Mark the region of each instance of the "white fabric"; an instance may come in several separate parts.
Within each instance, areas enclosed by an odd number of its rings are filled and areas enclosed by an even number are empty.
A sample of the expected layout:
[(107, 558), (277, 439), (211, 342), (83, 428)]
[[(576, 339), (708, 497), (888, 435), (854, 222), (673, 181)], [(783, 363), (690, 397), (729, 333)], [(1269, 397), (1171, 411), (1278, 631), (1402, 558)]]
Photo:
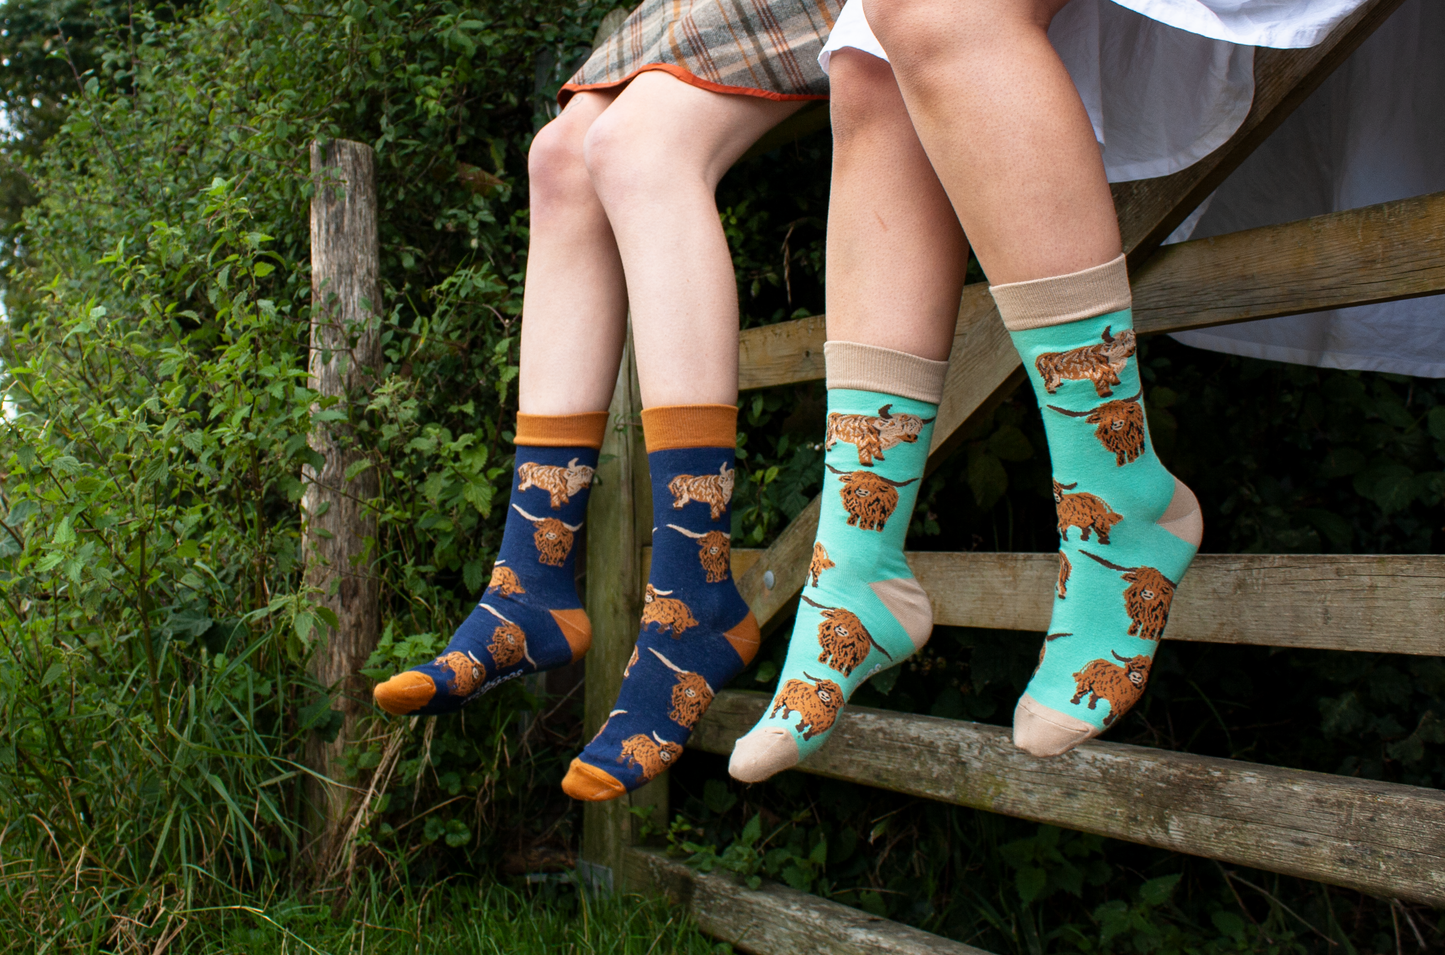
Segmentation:
[[(1072, 0), (1055, 18), (1048, 34), (1074, 81), (1090, 117), (1111, 183), (1167, 175), (1193, 164), (1225, 142), (1244, 121), (1253, 99), (1253, 47), (1233, 44), (1176, 29), (1105, 0)], [(869, 26), (860, 0), (847, 1), (818, 59), (825, 72), (832, 52), (850, 46), (886, 60), (887, 56)], [(1199, 6), (1198, 0), (1155, 0), (1169, 6)], [(1337, 5), (1357, 6), (1360, 0), (1331, 0)], [(1245, 6), (1268, 0), (1241, 0)]]
[[(1192, 237), (1206, 237), (1445, 190), (1445, 26), (1445, 5), (1438, 0), (1408, 0), (1223, 184), (1202, 210)], [(1398, 302), (1326, 311), (1176, 334), (1177, 339), (1191, 345), (1243, 356), (1329, 367), (1392, 372), (1427, 377), (1445, 377), (1445, 296), (1430, 296)], [(1189, 237), (1189, 230), (1182, 228), (1171, 239)]]

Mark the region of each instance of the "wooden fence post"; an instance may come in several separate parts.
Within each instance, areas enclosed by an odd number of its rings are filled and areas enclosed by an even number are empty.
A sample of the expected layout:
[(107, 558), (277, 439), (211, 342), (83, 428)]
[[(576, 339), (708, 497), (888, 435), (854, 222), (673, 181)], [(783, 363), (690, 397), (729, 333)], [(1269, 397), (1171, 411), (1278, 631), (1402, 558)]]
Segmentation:
[[(306, 583), (320, 591), (319, 602), (337, 615), (336, 629), (317, 622), (318, 645), (310, 663), (313, 677), (336, 694), (333, 706), (344, 715), (341, 730), (330, 744), (317, 734), (306, 742), (307, 763), (328, 778), (337, 779), (344, 748), (355, 736), (357, 722), (370, 711), (369, 681), (358, 673), (380, 638), (379, 582), (370, 568), (369, 542), (374, 542), (378, 524), (367, 503), (380, 493), (375, 469), (366, 468), (348, 477), (349, 470), (367, 457), (356, 445), (351, 399), (369, 391), (381, 361), (379, 326), (380, 304), (376, 179), (373, 149), (360, 143), (336, 139), (325, 146), (312, 142), (310, 160), (315, 192), (311, 205), (312, 303), (308, 386), (322, 396), (342, 399), (333, 406), (347, 417), (315, 426), (310, 437), (311, 447), (325, 458), (319, 472), (308, 466), (303, 471), (303, 549)], [(326, 871), (346, 848), (344, 835), (353, 800), (350, 788), (315, 781), (309, 788), (313, 815), (311, 853), (320, 871)]]
[[(629, 337), (610, 411), (609, 428), (604, 439), (588, 514), (586, 590), (586, 606), (595, 637), (586, 664), (584, 738), (590, 739), (606, 719), (620, 691), (622, 673), (638, 636), (646, 571), (642, 549), (651, 539), (652, 512), (651, 487), (640, 421), (641, 399), (632, 345)], [(640, 822), (631, 813), (632, 807), (651, 807), (654, 824), (665, 825), (667, 810), (667, 775), (629, 794), (606, 802), (584, 805), (584, 832), (579, 873), (584, 883), (604, 892), (625, 890), (625, 852), (635, 841)]]

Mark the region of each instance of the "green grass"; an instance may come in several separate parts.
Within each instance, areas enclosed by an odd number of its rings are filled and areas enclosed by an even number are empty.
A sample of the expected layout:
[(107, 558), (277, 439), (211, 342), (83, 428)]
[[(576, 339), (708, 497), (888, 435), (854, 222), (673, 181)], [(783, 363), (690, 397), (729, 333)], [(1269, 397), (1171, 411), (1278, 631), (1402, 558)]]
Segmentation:
[(161, 913), (150, 907), (138, 920), (110, 917), (106, 926), (71, 924), (70, 930), (33, 932), (34, 926), (8, 926), (0, 951), (33, 953), (54, 952), (129, 955), (163, 950), (169, 955), (444, 955), (715, 955), (733, 951), (701, 934), (685, 910), (661, 899), (629, 895), (605, 899), (583, 897), (568, 885), (518, 891), (496, 884), (412, 889), (388, 894), (373, 889), (337, 906), (313, 899), (293, 898)]

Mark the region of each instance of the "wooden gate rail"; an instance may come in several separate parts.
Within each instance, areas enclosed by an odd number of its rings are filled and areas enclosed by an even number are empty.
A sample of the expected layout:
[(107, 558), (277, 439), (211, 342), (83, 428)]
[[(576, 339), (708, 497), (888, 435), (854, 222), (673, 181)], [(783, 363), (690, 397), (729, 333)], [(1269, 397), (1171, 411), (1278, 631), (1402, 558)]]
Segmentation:
[[(1014, 748), (1005, 728), (852, 707), (838, 720), (837, 740), (800, 766), (799, 770), (1430, 904), (1445, 905), (1445, 792), (1095, 741), (1055, 759), (1037, 760)], [(1445, 292), (1445, 192), (1159, 249), (1163, 241), (1402, 1), (1367, 0), (1316, 48), (1255, 51), (1255, 93), (1251, 111), (1235, 136), (1209, 156), (1175, 175), (1113, 186), (1133, 286), (1136, 330), (1161, 333)], [(1445, 654), (1445, 557), (1204, 555), (1179, 587), (1169, 639), (1418, 654)], [(642, 816), (666, 823), (666, 775), (626, 797), (585, 808), (583, 851), (589, 882), (669, 893), (689, 906), (706, 931), (758, 953), (977, 951), (777, 886), (751, 893), (720, 875), (704, 875), (634, 846)], [(613, 703), (636, 632), (650, 536), (650, 492), (638, 420), (639, 392), (629, 357), (618, 382), (589, 515), (587, 604), (596, 639), (587, 670), (586, 733), (595, 733)], [(937, 623), (1038, 631), (1047, 627), (1057, 555), (919, 552), (907, 556), (932, 600)], [(929, 456), (930, 471), (1024, 380), (1022, 367), (984, 284), (966, 286)], [(734, 550), (734, 574), (765, 633), (781, 624), (803, 583), (822, 501), (816, 497), (765, 551)], [(821, 316), (746, 331), (740, 341), (740, 387), (748, 389), (822, 379), (825, 321)], [(692, 737), (694, 747), (723, 754), (761, 715), (765, 696), (724, 690)]]
[(745, 952), (767, 955), (939, 955), (989, 955), (981, 950), (780, 885), (768, 885), (760, 890), (749, 890), (727, 875), (701, 873), (656, 851), (632, 848), (626, 855), (628, 884), (648, 886), (686, 906), (703, 931)]
[[(1388, 896), (1445, 907), (1445, 792), (1435, 790), (1094, 740), (1058, 757), (1041, 761), (1014, 747), (1009, 728), (852, 706), (843, 711), (828, 745), (797, 767), (804, 772), (1295, 876)], [(707, 752), (730, 754), (734, 741), (754, 726), (771, 700), (767, 694), (730, 690), (719, 693), (689, 744)]]

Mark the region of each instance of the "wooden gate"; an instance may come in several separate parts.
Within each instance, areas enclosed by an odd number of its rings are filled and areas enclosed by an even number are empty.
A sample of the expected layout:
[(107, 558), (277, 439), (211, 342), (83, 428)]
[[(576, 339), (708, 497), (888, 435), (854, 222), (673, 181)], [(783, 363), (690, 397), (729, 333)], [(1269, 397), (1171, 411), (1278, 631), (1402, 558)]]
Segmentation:
[[(1445, 792), (1095, 740), (1049, 761), (1015, 750), (1007, 728), (850, 706), (838, 722), (832, 744), (798, 767), (801, 771), (1407, 900), (1445, 907)], [(1256, 51), (1254, 107), (1231, 140), (1200, 162), (1171, 176), (1115, 185), (1114, 195), (1130, 267), (1137, 332), (1155, 334), (1445, 292), (1445, 192), (1162, 248), (1161, 241), (1250, 154), (1401, 2), (1371, 0), (1314, 49)], [(1445, 656), (1445, 556), (1201, 555), (1178, 590), (1167, 639)], [(581, 877), (606, 888), (666, 892), (689, 907), (704, 930), (750, 953), (978, 952), (965, 946), (784, 887), (745, 890), (723, 875), (705, 875), (634, 844), (641, 816), (666, 822), (665, 776), (625, 798), (586, 807)], [(651, 512), (636, 376), (629, 356), (618, 384), (589, 520), (587, 603), (597, 637), (587, 668), (587, 734), (599, 728), (616, 695), (640, 616)], [(910, 553), (912, 569), (930, 595), (937, 624), (1036, 631), (1047, 628), (1057, 567), (1056, 554)], [(935, 468), (978, 420), (1025, 380), (1019, 360), (984, 284), (966, 286), (928, 465)], [(803, 584), (821, 503), (816, 497), (767, 550), (733, 550), (738, 585), (767, 633), (786, 619)], [(741, 340), (740, 387), (750, 389), (823, 379), (824, 319), (816, 317), (747, 330)], [(724, 755), (763, 713), (765, 693), (721, 691), (689, 745)]]

